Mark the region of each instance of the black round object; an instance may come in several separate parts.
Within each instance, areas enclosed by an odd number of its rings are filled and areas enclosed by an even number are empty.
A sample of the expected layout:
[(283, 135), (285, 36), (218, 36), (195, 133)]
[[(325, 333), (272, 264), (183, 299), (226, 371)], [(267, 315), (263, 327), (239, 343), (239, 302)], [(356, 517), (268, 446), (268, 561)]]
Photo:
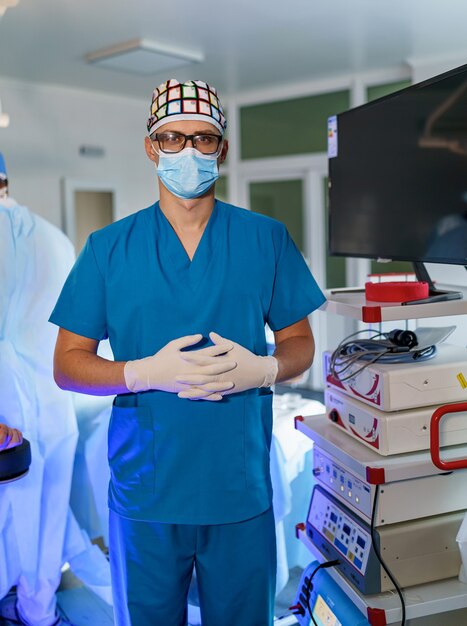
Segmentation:
[(1, 451), (0, 452), (0, 483), (9, 482), (20, 478), (27, 474), (31, 461), (31, 453), (29, 441), (23, 438), (23, 441), (21, 445)]
[(401, 347), (405, 347), (411, 349), (418, 345), (418, 340), (416, 335), (413, 331), (396, 329), (387, 334), (390, 341), (397, 346)]

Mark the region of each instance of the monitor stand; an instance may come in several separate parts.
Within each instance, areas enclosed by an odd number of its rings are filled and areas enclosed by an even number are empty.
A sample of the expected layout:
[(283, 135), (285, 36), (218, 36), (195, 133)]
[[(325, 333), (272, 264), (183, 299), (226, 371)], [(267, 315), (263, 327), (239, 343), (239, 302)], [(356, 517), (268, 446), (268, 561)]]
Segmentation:
[(429, 287), (429, 296), (421, 301), (422, 300), (409, 302), (406, 304), (428, 303), (432, 302), (445, 301), (464, 298), (462, 292), (440, 290), (436, 288), (423, 262), (413, 262), (412, 264), (418, 281), (427, 282)]

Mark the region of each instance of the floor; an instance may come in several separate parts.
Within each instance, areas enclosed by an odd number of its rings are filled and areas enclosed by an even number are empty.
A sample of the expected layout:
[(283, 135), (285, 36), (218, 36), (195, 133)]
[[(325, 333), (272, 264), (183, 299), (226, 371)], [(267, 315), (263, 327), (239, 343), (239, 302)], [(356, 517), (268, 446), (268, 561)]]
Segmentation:
[[(114, 626), (112, 608), (92, 592), (85, 588), (69, 569), (62, 575), (62, 582), (57, 594), (59, 607), (63, 615), (75, 626)], [(293, 604), (301, 573), (301, 568), (295, 567), (290, 572), (290, 577), (286, 586), (277, 597), (275, 610), (276, 616), (289, 615), (288, 607)]]
[(299, 567), (295, 567), (289, 570), (289, 579), (286, 586), (276, 597), (275, 612), (276, 618), (286, 615), (290, 615), (288, 608), (294, 604), (295, 597), (302, 573), (303, 570)]
[(62, 581), (57, 594), (59, 608), (63, 616), (67, 618), (74, 626), (113, 626), (114, 624), (112, 607), (111, 607), (94, 593), (83, 586), (80, 580), (74, 576), (69, 569), (62, 574)]

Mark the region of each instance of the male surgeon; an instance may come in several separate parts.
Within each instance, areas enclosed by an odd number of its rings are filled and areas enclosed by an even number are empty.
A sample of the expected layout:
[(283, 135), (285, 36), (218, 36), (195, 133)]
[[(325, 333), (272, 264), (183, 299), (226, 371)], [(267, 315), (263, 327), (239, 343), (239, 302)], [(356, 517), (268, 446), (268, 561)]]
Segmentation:
[(1, 485), (0, 490), (0, 625), (20, 624), (27, 626), (60, 626), (70, 623), (58, 614), (55, 593), (60, 583), (62, 566), (67, 560), (74, 571), (100, 590), (106, 583), (110, 587), (110, 575), (105, 579), (105, 558), (81, 531), (69, 508), (69, 499), (77, 433), (76, 419), (70, 394), (59, 390), (53, 380), (53, 355), (57, 332), (47, 321), (52, 307), (74, 262), (74, 250), (72, 244), (60, 230), (10, 197), (4, 157), (0, 154), (0, 421), (11, 429), (18, 428), (30, 442), (32, 462), (28, 473), (22, 480)]
[[(110, 552), (116, 626), (185, 626), (187, 617), (187, 592), (195, 565), (203, 626), (269, 626), (273, 621), (276, 555), (269, 459), (272, 423), (272, 384), (300, 374), (311, 365), (315, 346), (307, 316), (324, 303), (323, 295), (282, 223), (214, 199), (216, 182), (228, 149), (225, 117), (215, 89), (202, 81), (180, 83), (175, 78), (160, 85), (153, 94), (145, 141), (146, 154), (157, 170), (160, 201), (91, 235), (68, 278), (50, 320), (60, 327), (55, 354), (55, 378), (60, 387), (91, 394), (116, 394), (109, 431), (110, 488)], [(112, 363), (97, 356), (98, 343), (108, 336), (116, 359)], [(276, 351), (273, 356), (266, 356), (265, 323), (275, 332)]]

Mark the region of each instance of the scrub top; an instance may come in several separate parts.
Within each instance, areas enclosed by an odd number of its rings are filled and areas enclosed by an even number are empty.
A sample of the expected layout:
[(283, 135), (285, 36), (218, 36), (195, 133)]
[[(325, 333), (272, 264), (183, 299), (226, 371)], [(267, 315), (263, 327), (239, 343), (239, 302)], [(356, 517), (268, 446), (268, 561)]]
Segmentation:
[[(201, 332), (204, 338), (194, 349), (210, 345), (209, 332), (214, 331), (260, 355), (267, 355), (265, 324), (275, 331), (297, 322), (322, 305), (325, 299), (283, 224), (267, 217), (217, 201), (192, 261), (157, 203), (91, 234), (64, 286), (49, 321), (74, 333), (97, 340), (109, 338), (115, 360), (124, 361), (148, 357), (176, 338)], [(193, 401), (162, 391), (121, 394), (115, 397), (109, 431), (109, 461), (110, 467), (109, 506), (115, 512), (131, 519), (172, 523), (215, 524), (236, 522), (257, 516), (271, 506), (272, 494), (269, 466), (269, 452), (272, 428), (272, 392), (268, 389), (254, 389), (226, 396), (219, 402)]]

